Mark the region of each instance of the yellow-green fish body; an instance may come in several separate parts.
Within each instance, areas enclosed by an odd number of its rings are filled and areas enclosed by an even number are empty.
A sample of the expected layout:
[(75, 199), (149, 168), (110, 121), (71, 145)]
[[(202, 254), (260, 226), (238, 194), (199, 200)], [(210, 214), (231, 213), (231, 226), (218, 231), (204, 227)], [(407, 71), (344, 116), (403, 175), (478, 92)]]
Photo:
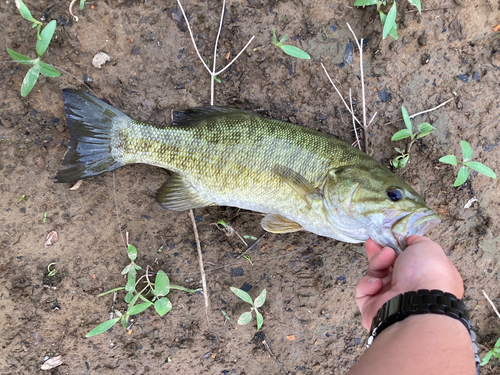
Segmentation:
[(156, 199), (165, 208), (179, 210), (215, 205), (234, 206), (267, 214), (261, 225), (268, 231), (283, 233), (304, 229), (317, 234), (348, 242), (362, 242), (371, 237), (380, 245), (388, 245), (399, 251), (405, 247), (404, 239), (411, 234), (422, 234), (440, 221), (414, 190), (371, 157), (334, 137), (296, 125), (265, 118), (255, 114), (235, 109), (211, 107), (197, 108), (175, 113), (172, 126), (149, 125), (134, 120), (96, 98), (76, 90), (65, 90), (63, 95), (71, 134), (70, 147), (63, 163), (70, 167), (59, 172), (56, 178), (59, 182), (67, 182), (99, 174), (128, 164), (143, 163), (158, 166), (176, 172), (157, 192)]

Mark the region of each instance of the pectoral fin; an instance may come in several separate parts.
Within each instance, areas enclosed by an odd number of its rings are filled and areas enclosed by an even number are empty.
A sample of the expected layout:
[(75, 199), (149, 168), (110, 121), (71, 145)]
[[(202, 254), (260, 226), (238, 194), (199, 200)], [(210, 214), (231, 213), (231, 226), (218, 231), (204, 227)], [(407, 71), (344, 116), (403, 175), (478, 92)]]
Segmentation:
[(267, 231), (274, 233), (287, 233), (299, 231), (303, 229), (302, 226), (295, 222), (284, 217), (276, 213), (272, 213), (267, 215), (262, 219), (261, 224), (263, 228)]
[(199, 195), (191, 185), (181, 176), (177, 174), (174, 174), (159, 188), (155, 195), (155, 199), (163, 208), (177, 211), (181, 211), (213, 205), (214, 203), (210, 202), (199, 196)]
[(298, 173), (287, 167), (278, 165), (279, 166), (275, 166), (275, 171), (283, 181), (289, 185), (307, 204), (310, 209), (311, 207), (311, 202), (316, 199), (321, 198), (321, 197), (317, 190), (308, 180)]

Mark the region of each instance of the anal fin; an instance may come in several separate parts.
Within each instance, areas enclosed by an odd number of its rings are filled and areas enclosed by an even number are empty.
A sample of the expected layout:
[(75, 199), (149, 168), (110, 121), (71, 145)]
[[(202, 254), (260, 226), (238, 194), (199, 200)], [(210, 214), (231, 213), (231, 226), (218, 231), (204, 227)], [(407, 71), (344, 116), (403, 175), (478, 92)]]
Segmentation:
[(262, 218), (261, 225), (266, 231), (274, 233), (287, 233), (299, 231), (303, 229), (301, 225), (293, 221), (286, 218), (279, 214), (275, 213), (271, 213)]
[(155, 195), (155, 199), (163, 208), (175, 211), (181, 211), (213, 205), (214, 203), (210, 202), (199, 196), (199, 195), (195, 190), (183, 177), (178, 174), (174, 174), (159, 188)]

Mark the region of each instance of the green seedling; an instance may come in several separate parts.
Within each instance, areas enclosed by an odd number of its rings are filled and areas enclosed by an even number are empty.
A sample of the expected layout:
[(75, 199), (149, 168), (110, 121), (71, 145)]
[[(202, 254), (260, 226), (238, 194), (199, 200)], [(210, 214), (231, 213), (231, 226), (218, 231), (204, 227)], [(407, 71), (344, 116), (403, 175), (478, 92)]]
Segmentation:
[(44, 215), (43, 219), (43, 223), (46, 223), (47, 217), (47, 212), (45, 212)]
[(227, 313), (223, 310), (221, 310), (222, 313), (226, 321), (227, 319), (229, 322), (230, 318)]
[(409, 160), (410, 156), (410, 151), (413, 144), (416, 140), (421, 138), (431, 133), (436, 128), (428, 123), (422, 123), (417, 126), (419, 132), (413, 133), (413, 129), (412, 125), (411, 120), (406, 109), (402, 106), (402, 112), (403, 118), (406, 128), (399, 131), (394, 134), (391, 140), (394, 141), (410, 138), (410, 141), (406, 149), (400, 149), (396, 147), (395, 149), (400, 155), (394, 158), (391, 163), (396, 169), (400, 169), (404, 168), (407, 164)]
[(53, 265), (55, 265), (55, 262), (51, 263), (50, 263), (47, 268), (47, 272), (48, 272), (47, 276), (52, 277), (56, 275), (58, 271), (57, 270), (55, 267), (51, 271), (50, 267)]
[(267, 293), (265, 289), (261, 292), (259, 296), (253, 301), (250, 295), (246, 292), (240, 289), (234, 287), (230, 287), (231, 291), (237, 295), (241, 299), (245, 302), (249, 303), (252, 307), (249, 312), (245, 312), (240, 316), (238, 320), (238, 324), (245, 325), (249, 323), (252, 319), (252, 311), (255, 311), (257, 324), (257, 331), (261, 328), (263, 324), (263, 316), (258, 310), (265, 302)]
[[(383, 40), (390, 34), (394, 39), (398, 39), (397, 31), (396, 16), (397, 16), (396, 1), (394, 0), (392, 6), (386, 15), (381, 8), (381, 7), (386, 5), (389, 2), (385, 0), (356, 0), (354, 5), (360, 7), (375, 5), (377, 6), (377, 10), (380, 16), (381, 22), (383, 26)], [(420, 14), (421, 12), (421, 0), (408, 0), (409, 4), (416, 6)]]
[(19, 202), (23, 201), (25, 199), (26, 195), (24, 193), (19, 200)]
[(469, 169), (474, 170), (486, 176), (491, 178), (496, 179), (496, 174), (488, 167), (481, 163), (476, 161), (472, 161), (472, 157), (473, 153), (471, 147), (468, 142), (461, 140), (461, 146), (463, 157), (463, 162), (458, 162), (457, 158), (453, 155), (449, 155), (441, 157), (439, 161), (446, 164), (457, 165), (463, 165), (458, 172), (457, 177), (454, 183), (454, 187), (457, 187), (463, 184), (467, 179), (469, 175)]
[(494, 357), (500, 360), (500, 337), (495, 344), (493, 349), (490, 350), (485, 356), (482, 361), (480, 365), (483, 366), (487, 365), (492, 357)]
[(278, 43), (274, 27), (272, 28), (273, 34), (273, 42), (272, 44), (277, 47), (282, 49), (284, 53), (288, 54), (287, 55), (301, 59), (311, 59), (310, 55), (298, 48), (294, 46), (284, 44), (285, 40), (289, 37), (287, 33)]
[(253, 267), (253, 263), (249, 255), (243, 255), (244, 260), (245, 258)]
[(17, 62), (24, 65), (31, 65), (31, 67), (25, 75), (21, 88), (21, 96), (24, 97), (32, 90), (40, 74), (47, 77), (56, 77), (60, 76), (60, 72), (48, 64), (44, 63), (41, 58), (46, 51), (54, 34), (57, 23), (55, 19), (51, 21), (41, 30), (43, 23), (33, 18), (30, 12), (22, 0), (16, 0), (16, 5), (23, 18), (33, 23), (32, 27), (37, 27), (37, 41), (36, 45), (37, 59), (32, 59), (27, 56), (18, 53), (8, 48), (7, 49), (8, 54)]
[[(125, 287), (119, 287), (103, 293), (98, 297), (111, 293), (122, 290), (126, 291), (125, 301), (128, 305), (127, 310), (123, 315), (119, 310), (115, 310), (117, 317), (104, 322), (96, 327), (86, 334), (86, 337), (91, 337), (97, 335), (106, 331), (113, 327), (117, 322), (121, 321), (124, 328), (127, 328), (130, 317), (139, 314), (153, 305), (159, 316), (163, 316), (169, 312), (172, 308), (172, 303), (167, 297), (168, 293), (173, 289), (181, 290), (190, 293), (194, 293), (201, 290), (201, 288), (194, 290), (171, 284), (169, 279), (165, 272), (161, 270), (157, 272), (154, 282), (150, 281), (149, 266), (146, 267), (145, 274), (137, 280), (137, 271), (142, 270), (140, 266), (135, 263), (137, 256), (137, 248), (133, 245), (128, 243), (127, 253), (131, 263), (125, 267), (121, 273), (123, 275), (127, 274), (127, 282)], [(139, 282), (144, 277), (147, 285), (141, 290), (137, 291), (136, 289)], [(142, 303), (137, 303), (140, 299)]]

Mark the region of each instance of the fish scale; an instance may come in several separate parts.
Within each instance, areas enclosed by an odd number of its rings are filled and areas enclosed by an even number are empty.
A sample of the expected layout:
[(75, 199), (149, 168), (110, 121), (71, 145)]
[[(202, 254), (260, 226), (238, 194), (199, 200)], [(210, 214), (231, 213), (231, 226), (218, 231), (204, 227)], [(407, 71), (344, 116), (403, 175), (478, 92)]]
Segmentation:
[[(317, 234), (348, 242), (362, 242), (370, 237), (382, 245), (388, 245), (400, 251), (405, 247), (405, 238), (411, 234), (422, 234), (440, 221), (411, 187), (371, 157), (337, 138), (301, 126), (267, 118), (253, 113), (235, 109), (214, 107), (194, 108), (174, 113), (172, 126), (152, 125), (134, 120), (115, 108), (90, 95), (77, 90), (64, 90), (65, 108), (71, 135), (68, 151), (63, 162), (68, 168), (57, 172), (57, 182), (67, 182), (100, 174), (128, 164), (143, 163), (165, 168), (175, 173), (157, 192), (156, 199), (165, 208), (180, 210), (215, 205), (233, 206), (267, 214), (261, 225), (268, 231), (283, 233), (305, 229)], [(392, 202), (389, 196), (396, 197), (402, 198)]]

